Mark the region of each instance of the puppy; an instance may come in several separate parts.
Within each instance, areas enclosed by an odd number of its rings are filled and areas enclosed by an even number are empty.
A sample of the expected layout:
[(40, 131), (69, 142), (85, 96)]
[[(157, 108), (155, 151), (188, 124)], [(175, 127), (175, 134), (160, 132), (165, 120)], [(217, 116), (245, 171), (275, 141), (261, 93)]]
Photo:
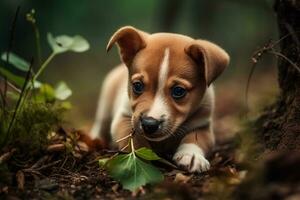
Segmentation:
[[(107, 46), (108, 52), (114, 44), (118, 45), (121, 58), (123, 62), (109, 73), (104, 81), (101, 94), (95, 122), (91, 131), (92, 138), (100, 137), (114, 145), (117, 140), (125, 137), (134, 131), (133, 140), (136, 148), (143, 147), (151, 148), (162, 157), (171, 157), (176, 164), (190, 172), (202, 172), (208, 170), (210, 165), (205, 157), (212, 148), (215, 140), (212, 127), (213, 121), (212, 117), (214, 108), (214, 92), (212, 83), (223, 71), (229, 62), (229, 56), (222, 48), (208, 41), (194, 39), (183, 35), (168, 33), (161, 33), (149, 34), (130, 26), (126, 26), (116, 31), (111, 38)], [(124, 140), (116, 144), (120, 150), (128, 144), (128, 140)]]

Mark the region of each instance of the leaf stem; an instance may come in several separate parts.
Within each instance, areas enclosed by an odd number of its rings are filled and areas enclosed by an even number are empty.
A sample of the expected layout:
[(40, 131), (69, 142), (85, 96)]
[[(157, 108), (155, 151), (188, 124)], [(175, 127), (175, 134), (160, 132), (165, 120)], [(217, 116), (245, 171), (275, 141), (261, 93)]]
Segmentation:
[(134, 153), (135, 151), (133, 140), (132, 136), (130, 139), (131, 150), (134, 155), (136, 154)]
[(52, 52), (50, 55), (42, 65), (35, 75), (34, 74), (33, 81), (33, 82), (37, 79), (46, 67), (54, 57), (56, 54), (55, 52)]

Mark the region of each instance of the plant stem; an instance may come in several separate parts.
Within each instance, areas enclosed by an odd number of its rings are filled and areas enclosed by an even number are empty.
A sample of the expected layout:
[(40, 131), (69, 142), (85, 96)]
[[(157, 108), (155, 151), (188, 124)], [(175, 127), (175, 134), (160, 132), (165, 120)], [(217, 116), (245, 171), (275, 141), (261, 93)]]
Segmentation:
[(50, 55), (42, 65), (39, 69), (37, 73), (32, 77), (31, 84), (30, 83), (26, 89), (25, 88), (24, 97), (22, 99), (21, 104), (20, 104), (22, 108), (24, 102), (26, 101), (28, 95), (30, 90), (33, 88), (34, 88), (34, 84), (37, 79), (39, 76), (44, 70), (50, 62), (54, 57), (57, 54), (53, 52)]
[(135, 153), (135, 150), (132, 136), (130, 139), (131, 150), (134, 154), (135, 155), (134, 151)]
[(40, 34), (38, 29), (36, 25), (37, 24), (33, 24), (33, 28), (35, 33), (36, 43), (36, 48), (37, 54), (38, 64), (37, 62), (38, 66), (41, 64), (41, 51), (40, 38)]
[(57, 53), (52, 52), (50, 55), (42, 65), (33, 78), (33, 82), (36, 80), (46, 67), (54, 57), (56, 54)]

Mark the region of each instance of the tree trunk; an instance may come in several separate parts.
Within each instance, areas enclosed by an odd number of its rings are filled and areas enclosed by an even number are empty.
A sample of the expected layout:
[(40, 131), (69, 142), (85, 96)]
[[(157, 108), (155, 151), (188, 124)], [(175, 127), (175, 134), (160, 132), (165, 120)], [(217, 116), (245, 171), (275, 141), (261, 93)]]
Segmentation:
[(276, 0), (274, 8), (277, 15), (277, 18), (280, 38), (283, 38), (280, 43), (281, 55), (278, 56), (278, 81), (280, 89), (279, 97), (276, 103), (268, 108), (264, 114), (258, 119), (258, 133), (264, 144), (266, 149), (271, 150), (300, 150), (300, 69), (300, 0)]

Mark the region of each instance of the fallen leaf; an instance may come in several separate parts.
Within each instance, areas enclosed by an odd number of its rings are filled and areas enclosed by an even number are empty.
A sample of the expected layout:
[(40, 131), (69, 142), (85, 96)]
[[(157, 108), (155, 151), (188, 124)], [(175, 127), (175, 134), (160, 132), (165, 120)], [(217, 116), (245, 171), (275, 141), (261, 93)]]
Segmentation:
[(16, 173), (16, 177), (19, 191), (20, 190), (24, 190), (25, 177), (23, 172), (20, 170)]

